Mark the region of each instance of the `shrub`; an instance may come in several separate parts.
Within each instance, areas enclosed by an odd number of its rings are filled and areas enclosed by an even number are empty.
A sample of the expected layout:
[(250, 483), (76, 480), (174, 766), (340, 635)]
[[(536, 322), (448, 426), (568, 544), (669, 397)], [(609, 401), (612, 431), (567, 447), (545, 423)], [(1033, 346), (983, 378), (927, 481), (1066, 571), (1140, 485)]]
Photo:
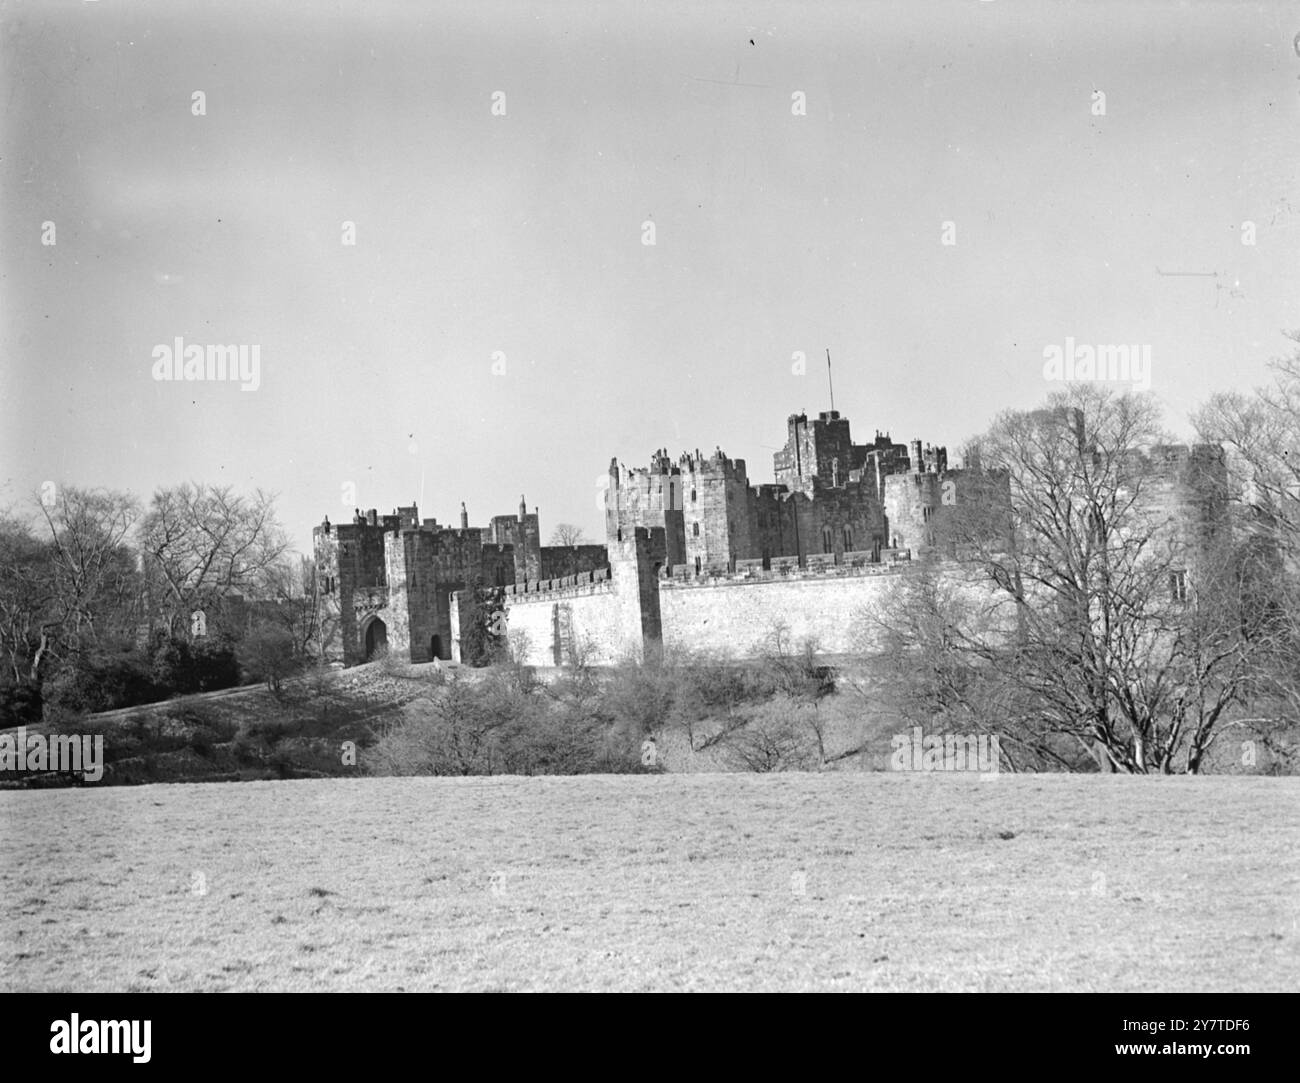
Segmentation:
[(730, 732), (722, 746), (727, 759), (738, 769), (759, 772), (806, 769), (815, 766), (817, 758), (813, 732), (798, 718), (800, 706), (789, 699), (782, 698), (758, 708), (745, 725)]
[(148, 655), (129, 646), (96, 650), (67, 661), (47, 680), (44, 695), (47, 701), (75, 711), (98, 712), (155, 701), (166, 697), (168, 690), (159, 687), (153, 679)]
[(245, 765), (258, 764), (262, 763), (263, 745), (255, 738), (246, 732), (241, 730), (234, 738), (231, 743), (231, 750), (238, 762)]
[(240, 682), (239, 665), (233, 642), (224, 636), (215, 636), (193, 642), (167, 637), (155, 639), (151, 656), (151, 677), (156, 686), (170, 694), (185, 694), (236, 687)]
[(191, 737), (190, 746), (197, 755), (207, 758), (211, 755), (214, 749), (215, 743), (212, 733), (203, 727), (195, 731)]
[(240, 669), (245, 678), (264, 683), (273, 695), (280, 696), (284, 680), (302, 670), (307, 660), (297, 653), (294, 639), (286, 629), (281, 626), (263, 621), (254, 626), (242, 639), (236, 651)]
[(0, 717), (6, 725), (12, 725), (39, 722), (42, 716), (42, 691), (39, 685), (25, 680), (13, 683), (12, 678), (0, 679)]

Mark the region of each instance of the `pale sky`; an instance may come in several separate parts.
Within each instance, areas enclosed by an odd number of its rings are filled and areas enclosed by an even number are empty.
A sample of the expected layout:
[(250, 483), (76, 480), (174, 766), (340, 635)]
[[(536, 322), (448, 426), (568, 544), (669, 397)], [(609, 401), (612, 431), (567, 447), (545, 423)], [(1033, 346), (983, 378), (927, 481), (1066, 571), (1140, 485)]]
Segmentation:
[[(1152, 382), (1171, 428), (1189, 436), (1187, 415), (1213, 391), (1257, 385), (1300, 321), (1300, 15), (1293, 4), (945, 2), (784, 4), (128, 2), (1, 3), (0, 506), (20, 502), (46, 481), (151, 491), (189, 479), (269, 489), (300, 548), (318, 521), (422, 498), (422, 514), (455, 524), (462, 498), (475, 525), (516, 509), (521, 491), (541, 511), (543, 535), (565, 520), (602, 539), (595, 480), (612, 458), (644, 466), (655, 448), (723, 450), (747, 461), (751, 482), (769, 481), (788, 413), (828, 409), (824, 350), (833, 351), (836, 405), (864, 442), (878, 429), (956, 448), (1007, 407), (1032, 407), (1058, 387), (1043, 380), (1044, 348), (1065, 342), (1149, 344)], [(260, 386), (154, 380), (152, 350), (175, 340), (260, 347)], [(796, 350), (807, 355), (807, 375), (791, 372)]]

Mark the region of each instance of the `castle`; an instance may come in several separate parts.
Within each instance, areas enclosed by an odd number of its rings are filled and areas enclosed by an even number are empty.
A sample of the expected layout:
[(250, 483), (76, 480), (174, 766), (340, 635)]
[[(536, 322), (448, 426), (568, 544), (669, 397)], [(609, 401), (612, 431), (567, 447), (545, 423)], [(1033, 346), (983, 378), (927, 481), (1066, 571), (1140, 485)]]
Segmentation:
[(609, 566), (606, 546), (541, 547), (537, 510), (530, 514), (522, 497), (517, 516), (494, 516), (486, 528), (468, 526), (468, 513), (462, 502), (459, 527), (442, 526), (434, 519), (421, 520), (415, 503), (381, 517), (374, 508), (345, 524), (331, 524), (328, 517), (312, 531), (318, 592), (337, 629), (334, 639), (326, 644), (326, 654), (350, 664), (367, 661), (385, 646), (416, 662), (452, 658), (451, 594), (481, 584), (498, 586), (552, 579)]
[(731, 460), (719, 449), (710, 456), (683, 454), (675, 464), (663, 450), (655, 452), (649, 468), (628, 468), (611, 461), (606, 537), (614, 540), (637, 527), (664, 529), (667, 563), (674, 575), (734, 572), (757, 560), (765, 570), (789, 557), (802, 566), (859, 561), (887, 562), (906, 550), (924, 550), (934, 544), (935, 518), (942, 507), (956, 503), (965, 471), (948, 469), (947, 450), (912, 441), (910, 449), (878, 431), (872, 444), (853, 444), (848, 419), (831, 410), (810, 421), (805, 413), (788, 417), (786, 445), (774, 454), (775, 483), (750, 486), (744, 460)]
[[(338, 631), (325, 651), (349, 664), (367, 661), (384, 647), (413, 662), (461, 658), (461, 644), (475, 618), (472, 587), (498, 586), (506, 630), (531, 665), (565, 665), (578, 650), (595, 665), (640, 656), (648, 644), (746, 654), (779, 625), (793, 641), (812, 636), (831, 654), (851, 649), (856, 614), (871, 608), (892, 576), (935, 548), (945, 516), (971, 502), (1001, 510), (1010, 506), (1007, 474), (982, 469), (976, 452), (959, 468), (950, 468), (946, 447), (898, 444), (878, 431), (871, 444), (853, 444), (848, 420), (832, 409), (811, 420), (803, 413), (788, 417), (786, 445), (774, 454), (775, 483), (751, 486), (744, 461), (697, 451), (674, 460), (661, 448), (646, 468), (611, 462), (606, 500), (606, 545), (541, 546), (538, 514), (521, 501), (517, 516), (495, 516), (487, 528), (470, 527), (463, 503), (458, 528), (420, 519), (414, 504), (380, 518), (374, 509), (345, 525), (325, 521), (313, 530), (318, 592)], [(1221, 448), (1152, 448), (1153, 499), (1180, 516), (1205, 512), (1205, 467), (1216, 477), (1223, 472)], [(997, 514), (987, 519), (990, 530), (1002, 530)]]

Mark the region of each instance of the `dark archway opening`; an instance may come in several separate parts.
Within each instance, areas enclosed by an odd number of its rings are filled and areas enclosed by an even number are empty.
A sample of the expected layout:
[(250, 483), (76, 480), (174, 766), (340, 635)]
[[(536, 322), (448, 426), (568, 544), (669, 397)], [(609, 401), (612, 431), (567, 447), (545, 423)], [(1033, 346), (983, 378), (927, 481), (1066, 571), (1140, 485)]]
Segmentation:
[(381, 619), (375, 617), (367, 627), (365, 635), (365, 657), (368, 662), (386, 653), (387, 649), (387, 641), (386, 626)]
[(441, 659), (444, 657), (442, 651), (442, 641), (440, 635), (436, 634), (432, 636), (430, 650), (432, 659)]

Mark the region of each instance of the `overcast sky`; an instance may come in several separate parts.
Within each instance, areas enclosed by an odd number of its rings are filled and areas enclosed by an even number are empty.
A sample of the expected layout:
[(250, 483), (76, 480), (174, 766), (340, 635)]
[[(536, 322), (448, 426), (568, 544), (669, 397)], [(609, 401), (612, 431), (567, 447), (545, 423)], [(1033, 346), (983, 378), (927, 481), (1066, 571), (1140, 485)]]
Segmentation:
[[(595, 481), (612, 457), (643, 466), (654, 449), (722, 448), (766, 482), (790, 412), (828, 409), (824, 349), (834, 356), (835, 403), (863, 442), (879, 429), (956, 448), (1006, 407), (1032, 407), (1057, 387), (1043, 380), (1044, 349), (1067, 341), (1150, 345), (1152, 386), (1173, 429), (1188, 435), (1187, 413), (1213, 391), (1258, 384), (1300, 320), (1300, 19), (1293, 4), (926, 2), (817, 4), (211, 3), (2, 2), (0, 205), (0, 507), (21, 501), (47, 480), (139, 492), (192, 479), (278, 492), (281, 520), (303, 547), (314, 523), (422, 498), (423, 515), (454, 523), (462, 498), (475, 525), (516, 509), (521, 491), (541, 511), (543, 535), (568, 520), (601, 537)], [(259, 387), (153, 379), (154, 348), (184, 343), (259, 346)]]

